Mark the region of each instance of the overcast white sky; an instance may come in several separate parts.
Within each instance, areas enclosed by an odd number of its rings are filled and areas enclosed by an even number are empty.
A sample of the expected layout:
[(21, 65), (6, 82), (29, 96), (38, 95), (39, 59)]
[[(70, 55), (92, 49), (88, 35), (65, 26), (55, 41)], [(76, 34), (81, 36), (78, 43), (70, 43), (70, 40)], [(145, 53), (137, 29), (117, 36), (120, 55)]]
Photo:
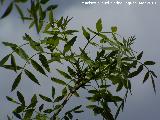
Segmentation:
[[(118, 26), (118, 32), (123, 36), (127, 37), (131, 35), (136, 35), (136, 42), (133, 48), (138, 51), (144, 51), (144, 60), (147, 59), (156, 61), (157, 65), (151, 69), (155, 70), (159, 77), (160, 68), (159, 70), (160, 62), (160, 46), (159, 48), (160, 42), (160, 15), (159, 17), (160, 3), (156, 1), (158, 5), (145, 5), (141, 6), (137, 5), (132, 6), (124, 5), (85, 5), (81, 3), (84, 0), (55, 0), (56, 3), (59, 3), (59, 7), (56, 14), (57, 17), (63, 16), (67, 16), (74, 17), (70, 25), (76, 29), (80, 29), (82, 25), (84, 26), (93, 27), (98, 19), (98, 18), (102, 18), (104, 29), (109, 30), (111, 26)], [(141, 76), (140, 76), (133, 79), (133, 95), (128, 97), (128, 100), (124, 112), (119, 115), (118, 120), (160, 120), (160, 88), (159, 79), (160, 78), (156, 79), (157, 89), (157, 94), (155, 97), (152, 87), (151, 80), (142, 85), (142, 80)], [(0, 21), (0, 42), (5, 41), (18, 42), (22, 42), (22, 36), (25, 32), (34, 34), (32, 35), (36, 37), (34, 30), (28, 30), (25, 26), (19, 19), (17, 16), (12, 14), (12, 15)], [(5, 98), (6, 95), (13, 95), (9, 91), (11, 87), (11, 84), (16, 76), (17, 75), (0, 68), (0, 119), (6, 119), (6, 114), (9, 113), (14, 106), (6, 101)], [(36, 90), (37, 86), (33, 86), (32, 82), (23, 81), (19, 88), (21, 90), (25, 93), (26, 96), (30, 96), (30, 93)], [(0, 43), (0, 59), (9, 51)], [(38, 92), (42, 92), (48, 95), (50, 94), (46, 91), (46, 92), (42, 91), (51, 86), (47, 82), (41, 81), (45, 84)], [(90, 115), (89, 117), (87, 112), (79, 118), (86, 120), (91, 120), (92, 118)]]

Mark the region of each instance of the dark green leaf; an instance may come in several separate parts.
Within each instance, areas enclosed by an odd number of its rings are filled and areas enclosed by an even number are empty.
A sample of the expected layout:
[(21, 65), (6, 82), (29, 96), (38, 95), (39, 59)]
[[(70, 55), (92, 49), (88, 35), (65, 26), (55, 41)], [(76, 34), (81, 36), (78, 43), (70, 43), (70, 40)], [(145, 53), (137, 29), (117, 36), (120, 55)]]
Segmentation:
[(54, 100), (55, 93), (55, 89), (52, 85), (52, 97)]
[(10, 55), (10, 54), (6, 56), (0, 61), (0, 67), (4, 65), (8, 59)]
[(31, 63), (34, 68), (41, 73), (45, 75), (46, 75), (46, 74), (43, 68), (35, 61), (31, 59)]
[(64, 48), (64, 52), (68, 52), (70, 50), (77, 38), (77, 36), (75, 36), (66, 44), (65, 44)]
[(140, 60), (142, 58), (143, 52), (143, 51), (137, 56), (137, 60)]
[(59, 102), (64, 98), (63, 94), (62, 96), (58, 96), (54, 101), (55, 102)]
[(40, 94), (39, 95), (43, 100), (48, 102), (52, 102), (52, 100), (48, 97), (44, 96)]
[(155, 71), (150, 71), (151, 74), (156, 78), (157, 78), (157, 75), (153, 72)]
[(154, 65), (156, 63), (153, 61), (145, 61), (144, 64), (147, 65)]
[(34, 109), (27, 109), (25, 112), (24, 120), (30, 120), (32, 116)]
[(128, 77), (129, 78), (131, 78), (137, 76), (143, 69), (143, 65), (140, 65), (138, 69), (136, 70), (138, 71), (135, 71), (129, 74)]
[(19, 119), (22, 119), (21, 115), (15, 112), (13, 112), (14, 116)]
[(58, 19), (57, 25), (58, 29), (62, 24), (63, 18), (62, 16), (59, 21)]
[(146, 81), (149, 77), (149, 71), (145, 74), (144, 78), (143, 83), (146, 82)]
[(11, 92), (12, 91), (16, 89), (16, 88), (19, 84), (21, 80), (22, 72), (16, 77), (16, 78), (12, 86)]
[(17, 72), (17, 68), (15, 59), (13, 55), (11, 53), (11, 64), (13, 67), (15, 72)]
[(72, 77), (65, 72), (58, 69), (56, 69), (61, 75), (68, 79), (72, 79)]
[(70, 111), (75, 111), (81, 108), (82, 106), (83, 105), (78, 105), (80, 106), (77, 106)]
[(51, 80), (58, 84), (65, 85), (67, 84), (62, 80), (58, 79), (54, 77), (52, 77)]
[(74, 113), (81, 113), (85, 111), (82, 110), (78, 110), (80, 111), (74, 111)]
[(54, 111), (51, 109), (47, 109), (42, 112), (46, 113), (50, 113)]
[(39, 85), (40, 85), (38, 81), (34, 75), (29, 71), (25, 69), (25, 73), (31, 80)]
[(25, 106), (25, 101), (23, 96), (22, 93), (21, 94), (18, 90), (17, 92), (17, 96), (19, 100), (22, 104), (23, 105)]
[(96, 26), (97, 32), (101, 32), (102, 30), (102, 21), (103, 20), (99, 19), (96, 24)]
[(48, 6), (46, 10), (48, 11), (56, 9), (58, 6), (59, 5), (51, 5), (49, 6)]
[(25, 108), (25, 106), (21, 105), (23, 106), (18, 106), (14, 111), (14, 112), (18, 113), (22, 112)]
[(8, 96), (6, 96), (7, 100), (14, 103), (18, 104), (19, 103), (12, 98)]
[(90, 38), (90, 34), (86, 31), (84, 27), (82, 25), (83, 34), (88, 41)]
[(34, 94), (31, 100), (31, 102), (29, 106), (26, 108), (34, 108), (36, 105), (38, 101), (37, 102), (37, 98), (36, 94)]
[(44, 107), (44, 104), (42, 104), (39, 108), (40, 113), (41, 111)]
[(41, 54), (39, 54), (39, 59), (41, 62), (44, 68), (49, 72), (50, 72), (50, 70), (47, 60), (45, 56)]
[(49, 0), (41, 0), (40, 3), (42, 4), (46, 4)]
[(66, 96), (67, 94), (67, 88), (65, 87), (62, 91), (62, 96)]
[(154, 79), (152, 75), (151, 74), (151, 77), (153, 88), (156, 95), (156, 88)]
[(68, 66), (67, 69), (68, 67), (68, 71), (71, 76), (74, 77), (76, 76), (76, 72), (71, 68)]
[(1, 19), (6, 17), (11, 13), (13, 6), (13, 2), (11, 2), (7, 8), (4, 13), (1, 17)]

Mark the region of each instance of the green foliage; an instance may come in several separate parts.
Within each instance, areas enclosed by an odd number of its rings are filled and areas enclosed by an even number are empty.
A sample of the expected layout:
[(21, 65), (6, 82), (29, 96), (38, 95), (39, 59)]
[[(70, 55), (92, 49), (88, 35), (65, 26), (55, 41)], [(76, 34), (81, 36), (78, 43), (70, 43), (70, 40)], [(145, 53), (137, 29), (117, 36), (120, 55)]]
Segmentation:
[[(62, 89), (58, 89), (52, 86), (51, 91), (51, 97), (34, 93), (29, 104), (25, 101), (24, 97), (20, 91), (17, 91), (17, 95), (18, 101), (6, 95), (7, 100), (17, 105), (17, 108), (13, 110), (13, 119), (16, 118), (26, 120), (34, 119), (39, 120), (50, 120), (48, 119), (57, 120), (70, 120), (75, 118), (75, 114), (84, 112), (82, 108), (83, 106), (93, 111), (95, 115), (100, 114), (105, 120), (115, 120), (123, 109), (129, 92), (131, 93), (132, 90), (131, 85), (131, 78), (135, 77), (145, 71), (143, 82), (144, 83), (151, 79), (154, 91), (156, 92), (155, 82), (156, 74), (149, 68), (156, 63), (153, 61), (148, 61), (142, 62), (141, 59), (143, 56), (143, 51), (139, 53), (136, 52), (131, 48), (135, 40), (135, 35), (128, 38), (121, 38), (117, 31), (118, 31), (116, 26), (111, 27), (111, 30), (106, 32), (103, 27), (102, 20), (98, 19), (95, 25), (96, 29), (91, 29), (86, 27), (82, 27), (82, 33), (86, 42), (82, 41), (85, 45), (81, 47), (79, 45), (76, 51), (73, 49), (79, 36), (75, 35), (79, 30), (68, 29), (68, 23), (73, 19), (68, 17), (56, 19), (53, 14), (54, 10), (58, 5), (47, 5), (50, 0), (31, 0), (30, 4), (30, 8), (27, 8), (28, 16), (24, 16), (24, 12), (21, 8), (20, 3), (26, 4), (29, 0), (15, 0), (10, 2), (6, 10), (2, 15), (1, 18), (7, 17), (11, 12), (14, 6), (23, 21), (30, 20), (29, 28), (35, 27), (38, 34), (44, 34), (46, 38), (41, 38), (41, 41), (33, 40), (31, 36), (26, 33), (23, 37), (24, 44), (20, 45), (3, 41), (3, 45), (12, 49), (11, 53), (5, 55), (5, 57), (0, 60), (0, 67), (13, 71), (17, 74), (12, 86), (11, 91), (15, 91), (22, 80), (22, 76), (28, 77), (33, 83), (40, 84), (33, 72), (32, 69), (28, 70), (27, 66), (32, 67), (36, 72), (44, 75), (45, 79), (49, 79), (53, 81), (53, 85), (61, 85)], [(85, 89), (88, 94), (86, 97), (90, 104), (81, 104), (77, 103), (77, 106), (67, 111), (64, 107), (70, 100), (73, 95), (80, 98), (85, 96), (80, 94), (80, 89)], [(53, 64), (63, 65), (64, 69), (58, 67), (54, 68), (59, 74), (58, 78), (55, 77), (56, 73), (55, 74), (51, 68)], [(94, 50), (88, 49), (91, 46), (99, 49), (94, 49), (96, 56), (95, 58), (88, 54)], [(29, 54), (24, 50), (23, 46), (26, 46), (33, 51), (33, 54)], [(113, 95), (114, 92), (121, 92), (125, 90), (126, 92), (124, 96)], [(24, 65), (20, 66), (17, 57), (23, 60)], [(110, 104), (116, 105), (116, 110), (115, 114)], [(46, 102), (54, 107), (46, 108)], [(1, 0), (1, 5), (5, 4), (5, 0)], [(12, 120), (12, 117), (7, 116), (8, 120)], [(60, 112), (66, 112), (61, 117)], [(43, 102), (38, 102), (40, 98)], [(51, 79), (48, 73), (52, 75)]]

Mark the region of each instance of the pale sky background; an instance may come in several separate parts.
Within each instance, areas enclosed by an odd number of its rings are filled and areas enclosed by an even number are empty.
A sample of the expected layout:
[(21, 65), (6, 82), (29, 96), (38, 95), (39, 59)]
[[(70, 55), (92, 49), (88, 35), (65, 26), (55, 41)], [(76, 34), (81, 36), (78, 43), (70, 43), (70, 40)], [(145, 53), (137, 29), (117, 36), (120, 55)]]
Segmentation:
[[(55, 2), (59, 4), (59, 8), (56, 11), (56, 17), (67, 16), (74, 17), (70, 25), (73, 28), (80, 30), (81, 26), (86, 26), (91, 27), (95, 26), (96, 21), (100, 18), (102, 18), (104, 29), (109, 30), (111, 26), (118, 26), (118, 31), (122, 36), (127, 37), (134, 35), (137, 37), (136, 42), (134, 45), (134, 49), (137, 51), (144, 51), (143, 61), (144, 59), (157, 61), (157, 65), (151, 68), (157, 73), (158, 77), (156, 81), (157, 94), (155, 95), (153, 91), (151, 82), (150, 80), (144, 84), (142, 84), (143, 76), (138, 76), (132, 80), (133, 86), (132, 84), (133, 95), (128, 97), (127, 102), (125, 106), (124, 112), (121, 112), (117, 120), (160, 120), (160, 85), (159, 81), (160, 75), (159, 76), (160, 68), (159, 70), (160, 62), (160, 46), (160, 18), (159, 14), (160, 6), (160, 2), (156, 5), (145, 5), (141, 6), (137, 5), (132, 6), (124, 5), (85, 5), (81, 3), (84, 0), (55, 0)], [(22, 36), (26, 33), (32, 33), (33, 38), (37, 38), (36, 32), (33, 30), (28, 30), (24, 24), (19, 20), (18, 15), (13, 14), (8, 17), (0, 21), (0, 42), (4, 41), (8, 41), (18, 43), (23, 43)], [(10, 72), (4, 69), (0, 68), (0, 120), (7, 120), (6, 115), (12, 111), (15, 106), (7, 101), (5, 97), (7, 95), (15, 96), (16, 94), (15, 92), (11, 93), (9, 92), (13, 81), (16, 76), (13, 72)], [(31, 96), (31, 93), (37, 91), (38, 93), (42, 93), (49, 96), (50, 94), (46, 89), (51, 87), (51, 84), (48, 84), (48, 81), (41, 80), (42, 87), (38, 87), (28, 80), (29, 79), (24, 78), (24, 79), (17, 89), (22, 91), (29, 100)], [(101, 119), (98, 117), (94, 119), (91, 113), (91, 116), (89, 111), (80, 115), (80, 119), (87, 120), (95, 119), (94, 120)], [(0, 58), (4, 57), (5, 54), (9, 53), (9, 50), (0, 43)], [(85, 103), (85, 100), (80, 101)], [(42, 79), (41, 75), (38, 77)]]

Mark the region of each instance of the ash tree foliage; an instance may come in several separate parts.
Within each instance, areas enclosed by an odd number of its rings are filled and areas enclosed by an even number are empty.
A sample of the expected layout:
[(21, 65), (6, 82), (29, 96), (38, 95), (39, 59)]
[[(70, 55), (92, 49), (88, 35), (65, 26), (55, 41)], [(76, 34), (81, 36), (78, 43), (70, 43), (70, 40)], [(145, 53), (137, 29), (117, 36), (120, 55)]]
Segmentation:
[[(117, 32), (117, 27), (113, 26), (107, 33), (103, 27), (102, 19), (98, 19), (95, 25), (95, 29), (91, 29), (83, 26), (80, 30), (68, 29), (68, 25), (72, 18), (66, 17), (67, 18), (62, 17), (58, 19), (55, 18), (53, 13), (57, 6), (49, 4), (49, 0), (10, 0), (9, 2), (5, 0), (1, 0), (1, 6), (8, 6), (5, 11), (1, 15), (1, 19), (5, 18), (14, 10), (16, 10), (22, 20), (30, 23), (28, 28), (35, 28), (38, 34), (44, 34), (45, 37), (40, 40), (33, 39), (30, 35), (26, 33), (23, 36), (24, 44), (21, 45), (8, 42), (2, 42), (3, 45), (13, 50), (11, 53), (7, 53), (0, 61), (0, 67), (16, 72), (17, 76), (12, 83), (11, 92), (16, 90), (17, 98), (13, 98), (9, 96), (6, 96), (7, 100), (18, 106), (13, 110), (12, 114), (7, 116), (8, 120), (16, 119), (17, 118), (23, 120), (64, 120), (79, 119), (73, 115), (79, 114), (83, 114), (85, 108), (91, 110), (95, 115), (100, 114), (104, 120), (115, 120), (124, 107), (128, 94), (131, 93), (131, 79), (143, 72), (144, 72), (143, 84), (147, 81), (152, 83), (154, 91), (156, 92), (154, 78), (157, 78), (156, 74), (149, 67), (156, 63), (153, 61), (146, 61), (142, 62), (141, 59), (143, 55), (143, 52), (138, 53), (131, 48), (136, 38), (133, 36), (126, 38), (120, 36)], [(24, 76), (38, 86), (41, 84), (32, 70), (34, 70), (40, 75), (53, 82), (52, 87), (47, 90), (51, 92), (51, 98), (42, 94), (33, 94), (30, 101), (25, 101), (25, 98), (22, 92), (18, 90), (18, 85), (22, 83)], [(74, 107), (66, 111), (63, 110), (72, 97), (76, 96), (78, 101), (82, 96), (79, 91), (83, 89), (86, 91), (86, 95), (85, 99), (89, 101), (88, 104), (79, 103)], [(77, 32), (81, 32), (86, 44), (82, 47), (78, 46), (75, 51), (74, 47), (78, 38), (76, 35)], [(66, 69), (55, 68), (50, 68), (55, 64), (63, 64)], [(60, 94), (56, 89), (55, 85), (57, 84), (63, 88)], [(90, 53), (93, 49), (88, 52), (90, 46), (94, 47), (95, 58)], [(23, 3), (30, 6), (25, 10), (20, 7)], [(20, 67), (17, 57), (21, 58), (24, 64)], [(32, 54), (25, 51), (24, 47), (33, 50)], [(119, 94), (125, 92), (124, 96), (120, 95), (114, 95), (115, 91)], [(45, 107), (49, 103), (52, 107)], [(112, 103), (116, 108), (110, 107)], [(53, 69), (57, 71), (57, 73), (52, 72)], [(58, 73), (60, 77), (54, 77)], [(52, 76), (49, 76), (50, 72)], [(33, 69), (28, 69), (32, 67)]]

